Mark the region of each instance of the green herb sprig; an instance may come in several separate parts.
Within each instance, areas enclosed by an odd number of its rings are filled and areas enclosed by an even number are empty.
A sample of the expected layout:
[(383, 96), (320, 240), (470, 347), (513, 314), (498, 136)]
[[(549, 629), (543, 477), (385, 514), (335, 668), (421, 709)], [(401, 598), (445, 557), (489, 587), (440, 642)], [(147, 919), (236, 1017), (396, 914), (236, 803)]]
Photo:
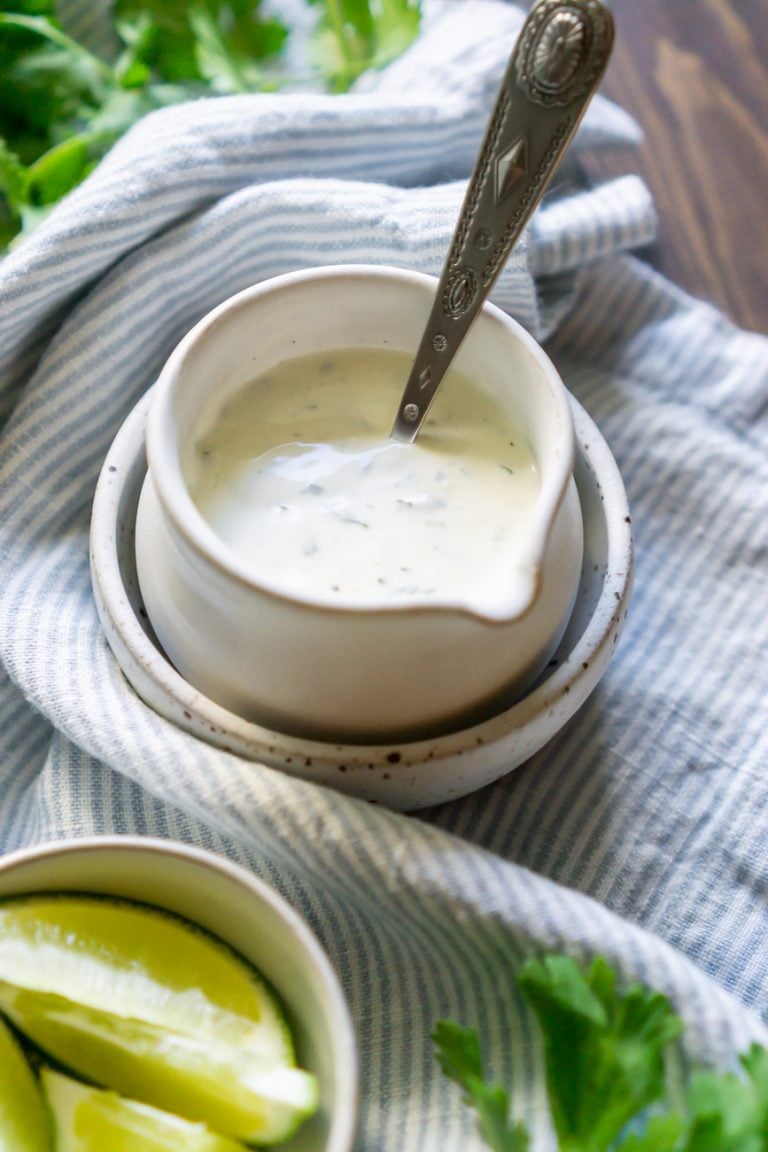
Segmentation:
[[(53, 205), (81, 182), (123, 133), (149, 111), (201, 96), (276, 90), (292, 80), (281, 63), (291, 29), (277, 16), (266, 14), (259, 0), (113, 0), (114, 33), (120, 49), (113, 60), (104, 60), (68, 34), (57, 19), (56, 0), (0, 0), (0, 252), (18, 236), (28, 234)], [(401, 53), (419, 33), (421, 0), (306, 0), (318, 9), (315, 31), (307, 47), (307, 66), (320, 84), (336, 92), (344, 91), (367, 69), (382, 66)]]
[[(683, 1029), (665, 996), (636, 984), (620, 992), (616, 974), (602, 957), (583, 968), (568, 956), (551, 955), (525, 962), (518, 975), (518, 983), (541, 1028), (545, 1057), (547, 1094), (560, 1152), (768, 1152), (768, 1050), (755, 1044), (740, 1059), (741, 1073), (718, 1073), (700, 1068), (692, 1072), (673, 1107), (669, 1102), (665, 1071), (667, 1050)], [(509, 1095), (502, 1085), (486, 1083), (476, 1030), (443, 1019), (433, 1031), (436, 1056), (444, 1073), (462, 1088), (464, 1101), (476, 1111), (481, 1135), (492, 1152), (528, 1152), (531, 1140), (523, 1125), (510, 1119)]]
[(311, 60), (328, 79), (333, 91), (343, 92), (364, 72), (370, 68), (382, 67), (400, 55), (418, 34), (420, 23), (420, 0), (340, 0), (307, 0), (322, 10), (310, 52)]

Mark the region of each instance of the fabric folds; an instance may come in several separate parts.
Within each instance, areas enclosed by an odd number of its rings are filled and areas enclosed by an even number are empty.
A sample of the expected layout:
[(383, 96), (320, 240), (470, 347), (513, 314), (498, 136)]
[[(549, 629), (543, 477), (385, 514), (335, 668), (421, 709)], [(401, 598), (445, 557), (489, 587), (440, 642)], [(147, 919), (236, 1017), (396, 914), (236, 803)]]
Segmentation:
[(493, 1076), (512, 1085), (515, 1107), (531, 1126), (535, 1149), (552, 1150), (536, 1029), (514, 988), (513, 971), (523, 957), (552, 948), (608, 956), (626, 979), (640, 978), (668, 993), (685, 1019), (690, 1054), (724, 1063), (756, 1037), (766, 1043), (768, 812), (768, 623), (764, 592), (768, 539), (768, 340), (738, 331), (710, 307), (686, 297), (630, 254), (654, 238), (654, 209), (645, 185), (633, 174), (590, 188), (576, 164), (583, 150), (637, 144), (638, 131), (624, 112), (598, 99), (581, 129), (563, 176), (542, 205), (492, 296), (542, 341), (612, 447), (627, 485), (639, 555), (628, 627), (602, 685), (562, 733), (529, 763), (480, 793), (416, 816), (400, 816), (218, 751), (180, 732), (145, 706), (129, 688), (101, 633), (87, 565), (90, 508), (100, 464), (124, 417), (152, 382), (176, 341), (211, 307), (238, 290), (279, 272), (327, 263), (374, 262), (439, 273), (488, 111), (520, 20), (519, 10), (494, 0), (428, 4), (424, 34), (406, 56), (344, 98), (302, 93), (209, 100), (153, 114), (120, 142), (93, 175), (0, 265), (0, 852), (56, 838), (113, 832), (149, 833), (201, 844), (241, 862), (275, 886), (309, 920), (341, 976), (360, 1035), (363, 1099), (360, 1150), (382, 1152), (481, 1149), (474, 1124), (431, 1056), (429, 1033), (442, 1015), (478, 1026)]

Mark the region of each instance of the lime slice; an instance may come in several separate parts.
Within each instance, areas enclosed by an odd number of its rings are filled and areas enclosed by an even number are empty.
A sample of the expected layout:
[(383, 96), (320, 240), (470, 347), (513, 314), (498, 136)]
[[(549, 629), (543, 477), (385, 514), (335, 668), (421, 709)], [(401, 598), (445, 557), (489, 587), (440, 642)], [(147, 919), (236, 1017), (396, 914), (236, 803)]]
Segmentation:
[(257, 972), (225, 944), (186, 921), (149, 906), (87, 896), (18, 897), (0, 903), (0, 979), (20, 989), (54, 994), (116, 1017), (141, 1021), (188, 1036), (202, 1035), (262, 1057), (266, 1066), (295, 1064), (289, 1029), (280, 1006)]
[(205, 1125), (192, 1123), (155, 1108), (123, 1098), (112, 1092), (86, 1086), (49, 1069), (43, 1069), (42, 1080), (55, 1128), (57, 1152), (177, 1152), (246, 1152), (242, 1144), (210, 1131)]
[(81, 1076), (126, 1096), (191, 1120), (203, 1122), (211, 1128), (239, 1140), (269, 1144), (287, 1139), (318, 1106), (318, 1090), (315, 1076), (294, 1067), (265, 1067), (261, 1054), (254, 1055), (203, 1034), (196, 1037), (175, 1033), (145, 1022), (117, 1017), (48, 993), (21, 990), (0, 981), (0, 1005), (19, 1030), (55, 1059)]
[(6, 1025), (0, 1019), (0, 1152), (49, 1152), (51, 1141), (47, 1115), (40, 1087), (20, 1047)]

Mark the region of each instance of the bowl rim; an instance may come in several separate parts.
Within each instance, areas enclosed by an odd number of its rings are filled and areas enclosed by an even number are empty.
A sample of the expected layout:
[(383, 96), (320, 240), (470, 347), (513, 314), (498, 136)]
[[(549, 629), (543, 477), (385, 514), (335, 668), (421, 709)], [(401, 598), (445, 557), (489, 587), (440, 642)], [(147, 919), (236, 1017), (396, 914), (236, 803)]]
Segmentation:
[(523, 618), (534, 608), (542, 579), (541, 564), (550, 532), (566, 493), (575, 458), (575, 434), (567, 390), (555, 366), (544, 350), (521, 324), (493, 303), (486, 300), (473, 328), (482, 323), (490, 330), (513, 337), (536, 366), (553, 405), (552, 427), (559, 433), (547, 476), (541, 488), (525, 562), (530, 569), (529, 586), (525, 594), (496, 609), (467, 600), (429, 598), (393, 604), (374, 602), (345, 603), (320, 594), (287, 592), (276, 583), (254, 573), (245, 560), (223, 542), (196, 507), (183, 476), (173, 414), (185, 367), (199, 345), (216, 332), (222, 322), (240, 311), (247, 313), (260, 300), (285, 294), (307, 285), (350, 284), (365, 282), (398, 284), (407, 291), (435, 293), (439, 282), (436, 276), (395, 266), (346, 263), (304, 268), (270, 277), (233, 294), (204, 315), (175, 346), (159, 373), (147, 419), (146, 444), (148, 471), (155, 496), (177, 542), (217, 574), (241, 588), (302, 612), (339, 617), (381, 617), (390, 619), (438, 612), (481, 621), (485, 627), (502, 627)]
[(604, 437), (582, 405), (571, 395), (578, 444), (576, 476), (583, 470), (605, 526), (604, 571), (599, 574), (601, 588), (583, 626), (561, 658), (525, 696), (490, 718), (437, 738), (372, 745), (294, 737), (249, 723), (200, 694), (177, 671), (142, 621), (135, 577), (125, 570), (121, 556), (122, 541), (130, 545), (130, 525), (123, 518), (131, 515), (132, 491), (140, 487), (145, 475), (144, 430), (150, 395), (143, 393), (120, 426), (105, 457), (94, 497), (90, 537), (91, 575), (96, 607), (116, 663), (141, 701), (175, 728), (223, 751), (397, 809), (413, 810), (460, 797), (498, 779), (532, 756), (573, 716), (601, 679), (617, 643), (630, 598), (633, 572), (633, 548), (630, 510), (618, 466)]
[[(0, 877), (38, 861), (69, 855), (97, 855), (103, 851), (130, 854), (138, 852), (168, 856), (217, 872), (269, 908), (282, 923), (320, 980), (330, 1019), (336, 1082), (345, 1086), (344, 1098), (334, 1098), (327, 1143), (321, 1152), (352, 1152), (358, 1127), (359, 1105), (359, 1069), (357, 1041), (349, 1008), (338, 977), (324, 949), (306, 921), (275, 889), (245, 868), (207, 849), (174, 840), (136, 834), (105, 834), (69, 839), (59, 839), (14, 850), (0, 857)], [(160, 898), (155, 906), (168, 909)], [(229, 947), (237, 948), (221, 936)], [(0, 900), (8, 898), (0, 892)]]

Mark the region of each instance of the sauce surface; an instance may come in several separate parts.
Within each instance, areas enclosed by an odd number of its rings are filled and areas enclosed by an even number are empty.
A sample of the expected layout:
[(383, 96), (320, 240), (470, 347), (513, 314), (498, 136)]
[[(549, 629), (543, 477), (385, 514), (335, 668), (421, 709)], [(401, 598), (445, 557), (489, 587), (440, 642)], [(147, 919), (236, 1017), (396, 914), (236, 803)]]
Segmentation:
[(540, 483), (531, 449), (496, 399), (459, 372), (448, 372), (417, 440), (412, 446), (389, 440), (389, 431), (413, 358), (394, 349), (350, 349), (312, 354), (284, 362), (254, 379), (224, 404), (212, 428), (202, 431), (188, 462), (186, 482), (200, 512), (224, 543), (245, 561), (254, 578), (289, 595), (356, 605), (438, 601), (463, 602), (487, 577), (498, 586), (499, 569), (514, 567), (518, 541), (526, 539)]

